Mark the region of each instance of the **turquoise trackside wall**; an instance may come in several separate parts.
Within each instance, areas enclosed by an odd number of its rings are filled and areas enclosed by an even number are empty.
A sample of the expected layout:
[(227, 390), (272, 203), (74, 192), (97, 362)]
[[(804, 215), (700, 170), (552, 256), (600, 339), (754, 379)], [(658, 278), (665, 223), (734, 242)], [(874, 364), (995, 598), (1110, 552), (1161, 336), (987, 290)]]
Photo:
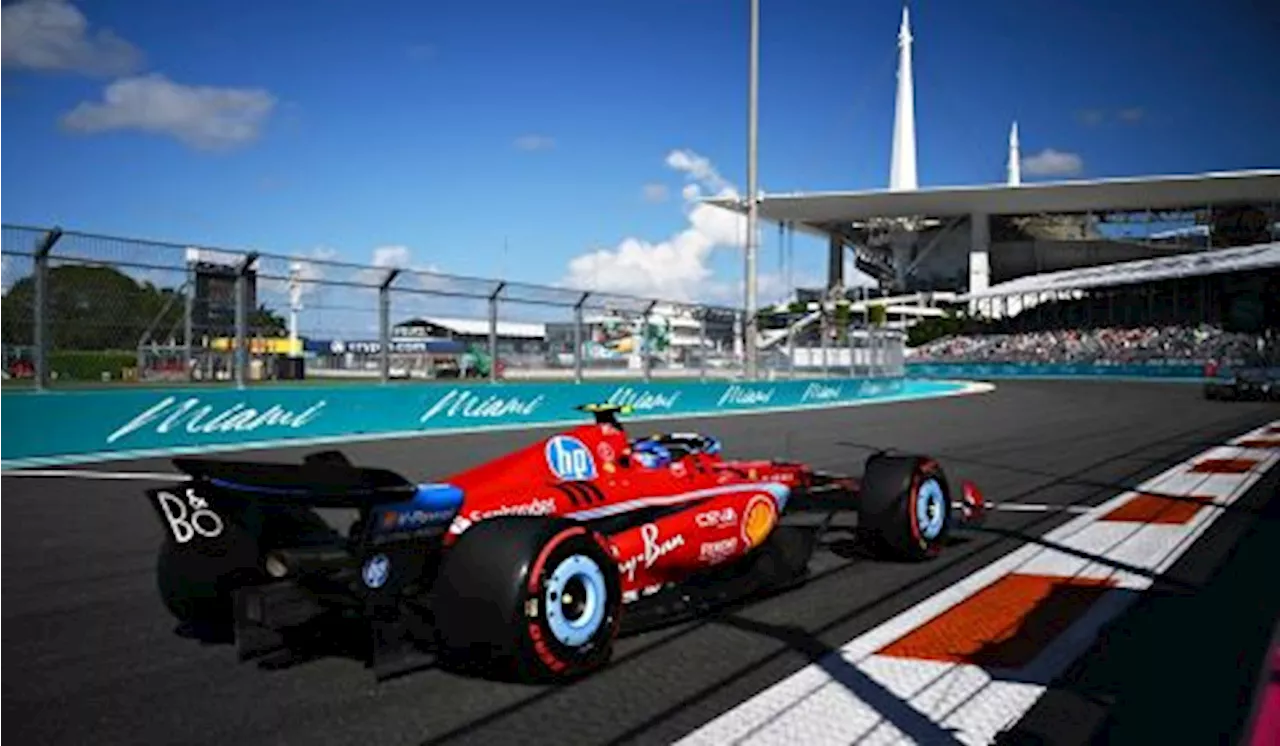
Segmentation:
[(1195, 364), (1068, 364), (992, 362), (988, 363), (906, 363), (906, 373), (908, 377), (926, 379), (970, 379), (1029, 378), (1118, 378), (1201, 381), (1204, 376), (1203, 366)]
[(920, 398), (961, 392), (966, 384), (947, 381), (889, 378), (770, 381), (750, 383), (690, 381), (520, 384), (361, 384), (201, 388), (13, 392), (3, 393), (2, 457), (6, 468), (72, 461), (77, 457), (142, 456), (308, 440), (323, 441), (482, 428), (583, 422), (587, 416), (573, 409), (580, 404), (604, 402), (632, 405), (638, 417), (709, 415), (841, 405), (866, 401)]

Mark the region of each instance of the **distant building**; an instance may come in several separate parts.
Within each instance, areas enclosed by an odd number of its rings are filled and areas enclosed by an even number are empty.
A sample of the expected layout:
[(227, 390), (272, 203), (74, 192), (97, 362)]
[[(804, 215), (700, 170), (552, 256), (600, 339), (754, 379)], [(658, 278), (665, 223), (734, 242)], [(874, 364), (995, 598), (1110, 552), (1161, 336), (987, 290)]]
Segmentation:
[[(475, 345), (487, 351), (489, 342), (490, 326), (488, 319), (463, 319), (436, 317), (411, 319), (394, 326), (391, 333), (393, 341), (404, 341), (430, 339), (439, 340), (449, 340), (466, 345)], [(500, 357), (510, 356), (543, 355), (547, 349), (547, 324), (539, 323), (511, 322), (499, 320), (496, 327), (498, 353)]]

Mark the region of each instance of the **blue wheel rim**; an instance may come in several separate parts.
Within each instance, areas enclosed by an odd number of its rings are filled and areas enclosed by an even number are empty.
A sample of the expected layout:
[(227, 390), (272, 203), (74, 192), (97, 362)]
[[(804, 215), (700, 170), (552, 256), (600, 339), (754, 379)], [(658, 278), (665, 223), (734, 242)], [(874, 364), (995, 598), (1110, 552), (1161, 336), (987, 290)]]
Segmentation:
[[(603, 572), (595, 561), (583, 555), (573, 555), (560, 562), (546, 582), (543, 600), (546, 609), (545, 616), (550, 631), (558, 642), (569, 647), (580, 647), (589, 641), (599, 630), (605, 615), (607, 591)], [(564, 592), (574, 580), (579, 581), (585, 598), (581, 600), (581, 612), (573, 619), (565, 614)]]
[(916, 520), (921, 536), (928, 541), (933, 541), (940, 535), (946, 520), (948, 507), (941, 484), (935, 479), (927, 479), (919, 487), (916, 498)]

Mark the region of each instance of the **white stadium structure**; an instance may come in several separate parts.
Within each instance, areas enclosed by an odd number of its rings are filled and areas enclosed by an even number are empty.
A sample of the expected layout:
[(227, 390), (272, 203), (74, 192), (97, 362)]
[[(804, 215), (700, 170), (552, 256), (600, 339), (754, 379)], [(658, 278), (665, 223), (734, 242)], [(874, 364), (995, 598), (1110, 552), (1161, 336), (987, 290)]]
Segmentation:
[[(1006, 184), (920, 188), (917, 182), (911, 20), (904, 8), (899, 35), (899, 66), (889, 188), (871, 191), (773, 194), (761, 193), (756, 204), (758, 218), (790, 231), (819, 236), (829, 244), (826, 298), (847, 298), (843, 273), (850, 252), (857, 267), (877, 280), (882, 296), (869, 302), (892, 305), (904, 316), (930, 316), (939, 297), (997, 316), (1032, 303), (1028, 296), (1200, 276), (1208, 278), (1230, 273), (1273, 274), (1280, 263), (1280, 169), (1023, 184), (1016, 122), (1010, 130)], [(746, 199), (713, 198), (709, 204), (748, 214)]]

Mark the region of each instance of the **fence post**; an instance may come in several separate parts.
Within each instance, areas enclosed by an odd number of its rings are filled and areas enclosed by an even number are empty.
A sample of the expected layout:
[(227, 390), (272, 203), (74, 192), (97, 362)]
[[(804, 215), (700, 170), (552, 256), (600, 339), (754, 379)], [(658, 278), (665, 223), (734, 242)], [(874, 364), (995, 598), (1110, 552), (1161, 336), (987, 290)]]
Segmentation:
[(788, 366), (789, 378), (794, 379), (797, 373), (796, 354), (796, 322), (789, 322), (787, 333), (787, 344)]
[(489, 369), (490, 382), (497, 382), (498, 355), (498, 337), (497, 333), (498, 315), (498, 298), (506, 286), (506, 281), (500, 281), (497, 287), (489, 296)]
[(846, 333), (850, 358), (849, 374), (850, 378), (857, 378), (856, 365), (856, 357), (857, 343), (854, 325), (852, 318), (852, 313), (850, 313), (846, 327)]
[(574, 365), (574, 377), (575, 383), (583, 383), (583, 359), (582, 340), (583, 308), (591, 293), (585, 291), (574, 307), (573, 355)]
[(237, 388), (244, 388), (248, 377), (249, 357), (247, 339), (249, 310), (248, 273), (258, 258), (258, 252), (250, 252), (243, 259), (237, 270), (235, 285), (236, 292), (235, 307), (235, 338), (234, 372)]
[(49, 349), (50, 343), (48, 325), (48, 257), (53, 247), (63, 235), (61, 228), (55, 227), (42, 238), (35, 251), (34, 264), (35, 293), (33, 315), (33, 328), (35, 386), (37, 391), (42, 391), (49, 386)]
[(709, 357), (707, 347), (707, 318), (709, 314), (709, 309), (704, 308), (698, 313), (699, 329), (699, 380), (705, 382), (707, 375), (707, 362)]
[(643, 377), (646, 382), (650, 382), (652, 373), (652, 351), (650, 348), (650, 315), (657, 302), (652, 300), (645, 310), (643, 315), (640, 342), (640, 348), (643, 355)]
[(829, 333), (831, 326), (827, 311), (827, 302), (824, 298), (822, 302), (819, 330), (821, 350), (822, 366), (822, 377), (825, 378), (829, 376), (829, 357), (828, 353), (829, 345)]
[(379, 344), (380, 366), (380, 381), (385, 384), (390, 380), (391, 327), (390, 322), (390, 287), (402, 270), (398, 268), (389, 269), (386, 277), (379, 287)]
[(184, 299), (184, 355), (183, 360), (187, 381), (193, 381), (195, 377), (196, 365), (193, 357), (194, 311), (197, 280), (194, 264), (188, 260), (187, 267), (186, 293)]

